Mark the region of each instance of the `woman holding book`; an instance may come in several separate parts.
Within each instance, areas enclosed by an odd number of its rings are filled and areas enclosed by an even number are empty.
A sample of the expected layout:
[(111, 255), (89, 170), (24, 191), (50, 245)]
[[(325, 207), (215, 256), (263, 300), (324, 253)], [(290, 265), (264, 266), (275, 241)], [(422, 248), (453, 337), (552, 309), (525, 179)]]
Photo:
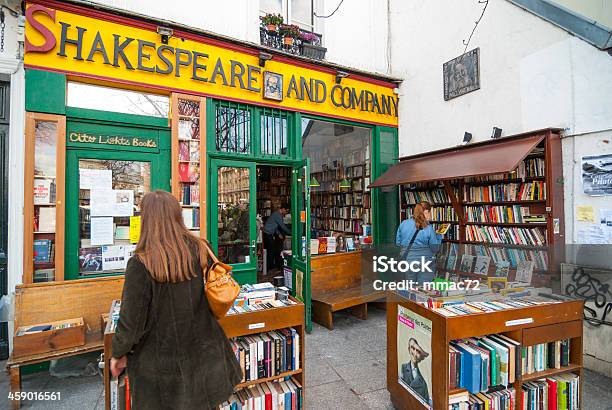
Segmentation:
[(211, 312), (204, 291), (203, 272), (208, 264), (206, 246), (185, 227), (178, 201), (168, 192), (156, 191), (144, 196), (141, 208), (141, 234), (134, 256), (128, 262), (117, 330), (112, 341), (111, 373), (116, 377), (127, 367), (133, 409), (212, 409), (227, 399), (241, 379), (241, 371), (223, 330)]
[(417, 272), (412, 271), (408, 272), (405, 279), (415, 281), (419, 283), (428, 282), (433, 280), (436, 269), (435, 260), (435, 255), (438, 251), (443, 238), (442, 234), (436, 232), (430, 223), (431, 219), (431, 207), (430, 203), (423, 201), (414, 206), (412, 217), (402, 222), (398, 228), (396, 236), (396, 245), (402, 247), (401, 259), (411, 262), (416, 261), (425, 262)]

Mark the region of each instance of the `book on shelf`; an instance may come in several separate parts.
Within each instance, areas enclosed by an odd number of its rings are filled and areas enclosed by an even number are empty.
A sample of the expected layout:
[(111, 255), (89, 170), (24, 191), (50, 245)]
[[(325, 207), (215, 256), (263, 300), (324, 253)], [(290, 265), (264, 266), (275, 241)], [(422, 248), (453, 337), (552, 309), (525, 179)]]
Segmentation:
[[(497, 297), (494, 299), (487, 299), (478, 294), (478, 300), (463, 301), (459, 300), (442, 302), (439, 306), (432, 307), (433, 311), (447, 317), (460, 316), (481, 313), (488, 313), (513, 309), (537, 306), (545, 304), (549, 304), (560, 303), (560, 300), (548, 298), (540, 296), (531, 296), (531, 292), (529, 296), (525, 296), (509, 295), (505, 297)], [(423, 305), (427, 307), (425, 303)]]
[(49, 268), (47, 269), (37, 269), (34, 271), (33, 278), (33, 282), (35, 283), (46, 282), (54, 281), (55, 279), (55, 269), (53, 268)]
[(39, 207), (37, 210), (37, 224), (35, 224), (35, 231), (39, 232), (48, 233), (55, 233), (56, 223), (56, 207)]
[(550, 369), (558, 369), (569, 365), (570, 355), (570, 338), (556, 341), (528, 346), (522, 347), (522, 375), (528, 375), (537, 372), (541, 372)]
[(518, 410), (515, 406), (515, 388), (509, 388), (507, 389), (499, 389), (491, 391), (474, 394), (467, 393), (462, 391), (449, 395), (449, 410), (487, 410), (491, 409), (500, 410)]
[(476, 257), (472, 255), (464, 254), (463, 253), (461, 261), (460, 270), (463, 272), (472, 272)]
[(33, 241), (33, 249), (34, 263), (36, 264), (53, 262), (53, 241), (50, 239), (37, 239)]
[(271, 381), (244, 388), (236, 392), (225, 402), (220, 405), (220, 410), (251, 409), (272, 409), (301, 410), (303, 407), (303, 389), (301, 384), (294, 378), (281, 381)]
[(547, 244), (546, 231), (542, 228), (524, 228), (500, 226), (486, 226), (466, 225), (466, 240), (472, 242), (481, 242), (497, 244), (519, 245), (536, 246), (543, 246)]
[(528, 218), (530, 214), (530, 210), (528, 206), (512, 205), (502, 206), (485, 205), (481, 206), (466, 206), (465, 211), (466, 221), (471, 222), (498, 223), (528, 223), (525, 218)]
[(200, 160), (200, 146), (199, 141), (189, 141), (189, 158), (188, 156), (189, 161), (194, 162), (199, 162)]
[(496, 277), (500, 277), (507, 278), (509, 273), (510, 263), (509, 261), (501, 261), (495, 262), (495, 269), (494, 276)]
[(286, 328), (253, 335), (234, 338), (230, 341), (237, 361), (240, 365), (243, 375), (242, 382), (248, 382), (260, 379), (278, 376), (284, 373), (294, 371), (300, 369), (300, 336), (294, 328)]
[(489, 256), (483, 255), (478, 255), (475, 260), (474, 267), (474, 271), (472, 271), (476, 274), (483, 275), (487, 276), (488, 272), (491, 258)]
[(532, 276), (534, 267), (533, 261), (523, 260), (518, 262), (516, 274), (515, 279), (517, 282), (521, 282), (529, 284), (531, 283)]
[(182, 211), (183, 222), (188, 229), (192, 229), (199, 228), (200, 224), (200, 212), (199, 208), (183, 208)]
[(110, 410), (122, 410), (129, 409), (131, 404), (127, 404), (126, 400), (130, 400), (126, 384), (127, 380), (127, 376), (125, 373), (117, 377), (111, 378), (110, 385)]
[(54, 203), (56, 199), (55, 184), (52, 179), (44, 178), (35, 178), (34, 181), (33, 197), (34, 205), (41, 205), (50, 204)]
[(543, 181), (532, 181), (534, 182), (516, 183), (509, 183), (484, 186), (475, 186), (465, 185), (463, 198), (465, 203), (476, 202), (497, 202), (520, 201), (525, 201), (542, 200), (546, 199), (546, 183)]
[(190, 161), (190, 142), (188, 141), (179, 141), (179, 161), (187, 162)]
[(521, 392), (523, 404), (523, 409), (530, 410), (550, 409), (559, 410), (576, 410), (580, 408), (580, 379), (578, 375), (571, 373), (560, 374), (532, 381), (523, 383)]
[(197, 182), (199, 179), (199, 169), (198, 165), (193, 163), (187, 162), (180, 162), (178, 166), (179, 168), (178, 173), (179, 171), (179, 182)]
[(521, 352), (520, 343), (504, 335), (495, 334), (486, 336), (453, 341), (449, 346), (449, 362), (454, 371), (450, 373), (450, 387), (463, 388), (474, 394), (487, 391), (498, 386), (509, 386), (519, 377)]
[(431, 204), (450, 203), (450, 199), (448, 195), (444, 189), (434, 189), (430, 190), (404, 190), (404, 201), (406, 205), (413, 205), (425, 201), (429, 202)]
[(317, 239), (311, 239), (310, 244), (310, 254), (313, 255), (317, 255), (319, 252), (319, 240)]

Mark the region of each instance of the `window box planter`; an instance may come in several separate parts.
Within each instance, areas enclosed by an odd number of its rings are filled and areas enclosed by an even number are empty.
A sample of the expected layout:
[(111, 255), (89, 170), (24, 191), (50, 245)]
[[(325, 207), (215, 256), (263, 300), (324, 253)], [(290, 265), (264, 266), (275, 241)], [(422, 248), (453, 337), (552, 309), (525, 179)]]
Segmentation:
[(324, 47), (312, 44), (307, 43), (303, 42), (302, 45), (302, 55), (305, 57), (318, 60), (324, 60), (327, 49)]

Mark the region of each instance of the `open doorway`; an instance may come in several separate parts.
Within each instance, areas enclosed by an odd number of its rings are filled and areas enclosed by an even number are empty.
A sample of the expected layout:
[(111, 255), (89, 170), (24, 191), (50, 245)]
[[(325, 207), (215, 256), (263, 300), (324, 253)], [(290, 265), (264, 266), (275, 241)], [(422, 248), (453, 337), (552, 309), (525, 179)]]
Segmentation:
[(283, 276), (283, 251), (290, 251), (292, 246), (291, 229), (291, 171), (291, 167), (257, 165), (257, 199), (257, 282), (275, 282), (274, 277)]

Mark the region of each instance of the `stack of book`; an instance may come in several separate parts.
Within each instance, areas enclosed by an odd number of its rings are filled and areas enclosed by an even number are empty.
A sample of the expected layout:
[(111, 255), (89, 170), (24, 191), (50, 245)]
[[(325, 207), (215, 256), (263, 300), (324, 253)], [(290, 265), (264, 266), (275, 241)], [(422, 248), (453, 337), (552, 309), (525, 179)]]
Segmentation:
[(520, 358), (521, 352), (520, 343), (504, 335), (489, 335), (478, 338), (471, 338), (452, 342), (449, 348), (450, 378), (450, 388), (463, 388), (474, 394), (487, 391), (498, 386), (508, 386), (518, 379), (520, 371)]
[(129, 383), (128, 376), (124, 373), (117, 378), (112, 378), (110, 382), (110, 410), (127, 410), (131, 409), (131, 401), (129, 387)]
[(247, 388), (242, 389), (233, 394), (229, 400), (220, 405), (220, 410), (233, 410), (237, 409), (246, 410), (272, 409), (301, 410), (303, 406), (302, 386), (296, 379), (289, 379), (284, 381), (270, 382), (263, 383)]
[(284, 373), (300, 369), (300, 336), (292, 327), (254, 335), (239, 337), (231, 340), (231, 344), (233, 348), (237, 360), (241, 367), (243, 374), (242, 382), (247, 382), (270, 377), (278, 376)]
[(482, 226), (468, 225), (466, 228), (466, 240), (473, 242), (480, 242), (517, 245), (540, 246), (546, 245), (546, 231), (538, 228), (523, 228), (495, 226)]
[(553, 376), (531, 382), (527, 382), (522, 385), (522, 391), (523, 409), (528, 410), (547, 410), (551, 409), (558, 410), (576, 410), (580, 408), (580, 383), (579, 376), (571, 373)]
[(530, 374), (551, 369), (558, 369), (569, 365), (570, 349), (570, 339), (566, 339), (557, 341), (529, 346), (522, 347), (522, 374)]
[(514, 388), (507, 389), (503, 389), (486, 392), (482, 392), (475, 394), (470, 394), (464, 391), (449, 395), (449, 410), (487, 410), (491, 409), (500, 410), (515, 410)]
[(515, 297), (511, 298), (507, 297), (495, 300), (462, 302), (464, 301), (450, 301), (444, 302), (439, 306), (433, 307), (433, 311), (447, 317), (459, 316), (478, 313), (484, 313), (536, 306), (544, 304), (560, 303), (559, 300), (536, 296), (528, 297)]
[(185, 225), (188, 229), (198, 229), (200, 225), (200, 208), (183, 208), (182, 211), (183, 220)]

